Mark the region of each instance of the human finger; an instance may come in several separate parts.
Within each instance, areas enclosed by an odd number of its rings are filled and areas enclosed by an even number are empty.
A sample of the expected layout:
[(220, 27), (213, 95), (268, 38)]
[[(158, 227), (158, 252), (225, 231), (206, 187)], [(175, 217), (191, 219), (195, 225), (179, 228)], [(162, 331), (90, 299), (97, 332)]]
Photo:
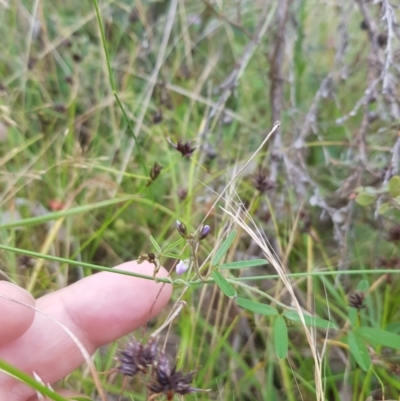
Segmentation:
[[(30, 374), (34, 371), (44, 383), (54, 383), (85, 362), (81, 352), (66, 330), (48, 316), (50, 316), (60, 322), (73, 333), (89, 353), (93, 353), (97, 347), (115, 340), (143, 325), (163, 308), (168, 301), (172, 290), (171, 286), (149, 280), (107, 272), (102, 272), (80, 280), (72, 285), (38, 299), (36, 303), (37, 307), (44, 314), (36, 313), (34, 322), (26, 333), (7, 347), (0, 348), (0, 357), (22, 370)], [(14, 379), (0, 376), (0, 399), (12, 389), (16, 401), (25, 400), (34, 394), (33, 390), (20, 383), (16, 384)], [(151, 276), (154, 266), (148, 263), (127, 262), (116, 268)], [(159, 277), (165, 277), (168, 273), (163, 269), (159, 272)], [(15, 399), (3, 398), (12, 401)]]
[(35, 306), (35, 301), (31, 294), (25, 290), (11, 283), (4, 281), (0, 281), (0, 346), (8, 343), (18, 338), (28, 330), (34, 319), (35, 311), (28, 306)]

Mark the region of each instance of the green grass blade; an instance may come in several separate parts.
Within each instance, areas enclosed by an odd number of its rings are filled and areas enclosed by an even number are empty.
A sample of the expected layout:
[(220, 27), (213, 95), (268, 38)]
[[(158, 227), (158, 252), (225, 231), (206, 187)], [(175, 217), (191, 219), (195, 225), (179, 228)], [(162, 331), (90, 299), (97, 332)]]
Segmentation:
[(371, 363), (370, 355), (366, 346), (362, 338), (355, 332), (350, 331), (348, 335), (348, 343), (350, 351), (353, 356), (358, 364), (364, 371), (368, 371), (370, 367)]
[(55, 220), (65, 217), (71, 216), (95, 210), (96, 209), (114, 205), (120, 203), (128, 201), (132, 201), (134, 198), (131, 196), (127, 197), (123, 197), (111, 199), (90, 204), (50, 213), (42, 216), (38, 216), (8, 223), (1, 225), (0, 228), (11, 228), (28, 226), (29, 225), (40, 224), (48, 221)]
[(2, 371), (9, 375), (14, 377), (20, 381), (31, 387), (41, 394), (46, 396), (53, 400), (58, 401), (68, 401), (68, 400), (47, 387), (40, 383), (34, 378), (26, 373), (16, 368), (0, 358), (0, 371)]
[(236, 235), (237, 231), (233, 230), (228, 236), (216, 252), (211, 265), (215, 266), (219, 263), (231, 245)]
[(130, 118), (128, 117), (120, 99), (117, 92), (112, 72), (110, 58), (109, 54), (102, 21), (98, 4), (97, 0), (92, 0), (95, 10), (101, 36), (102, 45), (104, 50), (109, 77), (110, 86), (111, 86), (113, 94), (128, 126), (128, 132), (134, 139), (138, 154), (140, 163), (146, 175), (148, 175), (148, 173), (144, 158), (141, 151), (141, 147), (134, 132), (133, 126)]
[(267, 265), (268, 263), (269, 262), (265, 259), (252, 259), (254, 260), (249, 260), (232, 262), (226, 263), (218, 266), (218, 269), (240, 269), (253, 267)]

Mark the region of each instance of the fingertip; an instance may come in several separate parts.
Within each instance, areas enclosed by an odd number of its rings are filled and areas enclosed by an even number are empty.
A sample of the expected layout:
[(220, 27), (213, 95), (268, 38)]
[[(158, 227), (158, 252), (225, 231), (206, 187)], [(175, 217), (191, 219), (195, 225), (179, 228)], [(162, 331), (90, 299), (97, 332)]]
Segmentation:
[(10, 342), (20, 337), (26, 332), (33, 322), (35, 315), (35, 311), (31, 307), (35, 307), (35, 301), (32, 295), (24, 289), (6, 281), (0, 281), (0, 298), (2, 298), (0, 305), (0, 346)]
[[(63, 304), (68, 306), (68, 313), (86, 334), (91, 344), (95, 347), (111, 342), (146, 324), (149, 320), (160, 312), (166, 305), (172, 293), (172, 285), (151, 280), (110, 272), (102, 272), (86, 278), (65, 289), (63, 296)], [(154, 271), (154, 265), (147, 262), (139, 264), (135, 261), (130, 261), (115, 267), (115, 269), (129, 271), (138, 274), (152, 276)], [(156, 277), (165, 277), (169, 274), (162, 266)]]

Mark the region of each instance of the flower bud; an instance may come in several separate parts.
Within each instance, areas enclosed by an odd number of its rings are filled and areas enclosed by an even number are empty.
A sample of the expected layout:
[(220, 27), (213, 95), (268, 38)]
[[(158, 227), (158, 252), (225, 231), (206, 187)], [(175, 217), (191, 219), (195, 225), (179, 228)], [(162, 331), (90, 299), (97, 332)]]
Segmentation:
[(182, 223), (180, 221), (176, 220), (176, 226), (179, 233), (183, 238), (186, 238), (187, 236), (187, 231), (186, 226)]
[(205, 225), (200, 232), (198, 236), (198, 240), (200, 241), (207, 237), (211, 230), (210, 226), (206, 225)]
[(189, 266), (189, 263), (185, 263), (187, 262), (182, 260), (177, 264), (176, 268), (176, 272), (179, 276), (180, 275), (186, 272)]

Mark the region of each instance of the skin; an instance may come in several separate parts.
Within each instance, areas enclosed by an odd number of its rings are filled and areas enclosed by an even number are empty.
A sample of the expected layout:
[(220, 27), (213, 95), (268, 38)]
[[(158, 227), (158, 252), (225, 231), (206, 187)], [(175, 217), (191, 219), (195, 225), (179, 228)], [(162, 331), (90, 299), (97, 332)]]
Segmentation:
[[(28, 373), (36, 372), (44, 383), (54, 383), (84, 363), (84, 358), (74, 342), (62, 327), (47, 317), (25, 306), (4, 298), (10, 298), (34, 307), (48, 315), (52, 316), (69, 328), (84, 346), (89, 354), (93, 354), (96, 349), (121, 337), (146, 324), (149, 318), (154, 316), (162, 310), (171, 296), (172, 289), (170, 285), (123, 275), (105, 272), (101, 272), (85, 278), (67, 287), (44, 296), (36, 300), (25, 290), (7, 282), (0, 280), (0, 358)], [(35, 393), (31, 388), (0, 371), (0, 400), (15, 401), (37, 401)], [(133, 261), (117, 266), (117, 268), (143, 274), (152, 275), (154, 266), (146, 262), (139, 265)], [(167, 272), (162, 268), (157, 276), (166, 278)], [(67, 391), (60, 394), (71, 395)]]

